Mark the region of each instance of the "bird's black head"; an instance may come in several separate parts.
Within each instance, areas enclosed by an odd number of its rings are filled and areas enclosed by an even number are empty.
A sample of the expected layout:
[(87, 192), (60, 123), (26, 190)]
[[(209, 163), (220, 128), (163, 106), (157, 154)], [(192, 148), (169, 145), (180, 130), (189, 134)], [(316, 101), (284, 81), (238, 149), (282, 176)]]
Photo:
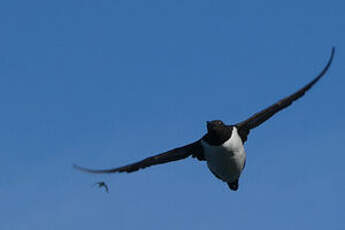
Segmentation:
[(207, 121), (207, 126), (208, 132), (212, 132), (217, 130), (222, 129), (226, 126), (225, 125), (221, 120), (215, 120), (211, 121)]
[(207, 128), (208, 132), (206, 136), (205, 137), (207, 142), (212, 145), (218, 145), (222, 144), (226, 141), (231, 137), (232, 128), (228, 126), (227, 126), (220, 120), (215, 120), (211, 121), (207, 121)]

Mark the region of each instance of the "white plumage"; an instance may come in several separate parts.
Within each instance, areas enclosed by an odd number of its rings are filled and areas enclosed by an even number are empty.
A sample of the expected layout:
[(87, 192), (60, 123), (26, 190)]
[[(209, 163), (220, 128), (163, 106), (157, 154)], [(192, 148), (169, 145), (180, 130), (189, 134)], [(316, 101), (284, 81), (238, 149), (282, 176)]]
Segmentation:
[(204, 155), (207, 162), (208, 167), (210, 171), (222, 180), (229, 183), (233, 182), (239, 178), (244, 167), (245, 162), (246, 158), (246, 154), (244, 148), (243, 143), (237, 131), (237, 127), (233, 127), (232, 132), (231, 138), (226, 141), (226, 142), (219, 146), (213, 146), (208, 144), (204, 141), (201, 141), (201, 143), (204, 148)]

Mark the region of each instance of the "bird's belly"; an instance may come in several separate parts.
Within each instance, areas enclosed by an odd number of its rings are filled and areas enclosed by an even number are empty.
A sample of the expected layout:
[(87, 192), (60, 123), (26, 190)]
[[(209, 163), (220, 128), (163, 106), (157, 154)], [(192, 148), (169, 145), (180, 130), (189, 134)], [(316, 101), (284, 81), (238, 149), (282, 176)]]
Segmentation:
[(230, 139), (221, 145), (217, 146), (210, 145), (203, 141), (201, 143), (203, 147), (204, 151), (204, 156), (207, 162), (208, 167), (215, 176), (224, 181), (229, 183), (233, 182), (239, 178), (244, 167), (246, 159), (246, 154), (244, 148), (243, 143), (238, 134), (236, 127), (233, 127), (233, 131)]
[(205, 153), (205, 159), (206, 157), (208, 167), (213, 174), (220, 179), (226, 182), (233, 182), (239, 178), (243, 169), (245, 161), (245, 152), (232, 152), (224, 150), (223, 151), (219, 150), (220, 151), (214, 151), (207, 153), (207, 150)]

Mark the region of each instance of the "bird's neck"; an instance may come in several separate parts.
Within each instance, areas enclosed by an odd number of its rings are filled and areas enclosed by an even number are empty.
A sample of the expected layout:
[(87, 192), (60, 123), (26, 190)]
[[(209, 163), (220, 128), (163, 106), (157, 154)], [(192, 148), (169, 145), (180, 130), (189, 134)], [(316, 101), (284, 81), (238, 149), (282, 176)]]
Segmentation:
[(224, 127), (224, 128), (216, 130), (208, 131), (208, 133), (204, 136), (204, 140), (210, 145), (221, 145), (227, 141), (231, 136), (232, 131), (232, 127)]

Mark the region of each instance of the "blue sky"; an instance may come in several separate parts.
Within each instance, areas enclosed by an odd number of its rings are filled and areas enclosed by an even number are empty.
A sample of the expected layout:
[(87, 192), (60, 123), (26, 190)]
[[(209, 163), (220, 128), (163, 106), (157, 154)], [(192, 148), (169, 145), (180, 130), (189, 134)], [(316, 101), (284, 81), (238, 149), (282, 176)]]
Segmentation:
[[(5, 0), (0, 2), (0, 137), (1, 141), (0, 154), (0, 230), (41, 229), (201, 229), (345, 229), (344, 135), (345, 117), (344, 95), (345, 73), (345, 2), (341, 0), (239, 1), (134, 1), (116, 1), (112, 0), (82, 1)], [(150, 168), (133, 174), (99, 175), (84, 174), (72, 169), (72, 163), (94, 168), (116, 167), (194, 141), (205, 133), (205, 120), (221, 119), (230, 124), (240, 121), (294, 91), (313, 78), (326, 65), (332, 45), (336, 45), (336, 56), (328, 74), (302, 99), (252, 132), (246, 145), (248, 157), (246, 168), (241, 178), (239, 192), (232, 192), (209, 172), (205, 163), (190, 159)], [(110, 185), (110, 194), (90, 186), (101, 179)]]

